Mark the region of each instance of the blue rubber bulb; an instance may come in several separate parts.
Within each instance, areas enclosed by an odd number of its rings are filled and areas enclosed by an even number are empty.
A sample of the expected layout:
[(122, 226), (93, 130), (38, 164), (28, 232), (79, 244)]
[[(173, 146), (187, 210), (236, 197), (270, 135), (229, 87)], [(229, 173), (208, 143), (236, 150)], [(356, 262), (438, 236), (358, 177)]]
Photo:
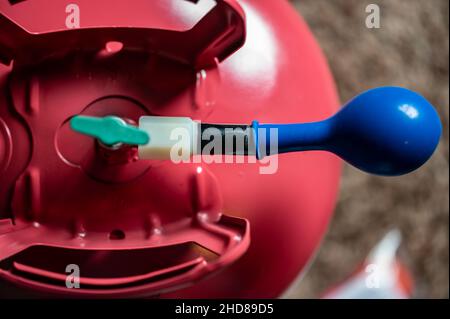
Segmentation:
[(431, 157), (438, 145), (442, 131), (442, 127), (439, 116), (433, 106), (424, 98), (418, 94), (407, 89), (396, 87), (382, 87), (365, 92), (348, 102), (340, 112), (330, 119), (326, 121), (329, 126), (328, 136), (325, 148), (338, 155), (351, 164), (360, 169), (369, 173), (386, 176), (394, 176), (406, 174), (415, 170), (421, 166)]
[[(368, 173), (386, 176), (396, 176), (406, 174), (419, 168), (431, 157), (438, 145), (442, 131), (442, 127), (439, 116), (433, 106), (424, 98), (418, 94), (406, 89), (397, 87), (384, 87), (370, 90), (356, 97), (346, 104), (338, 114), (322, 122), (291, 124), (259, 124), (256, 120), (252, 126), (255, 133), (258, 158), (276, 153), (283, 153), (319, 150), (333, 152), (354, 166)], [(278, 135), (278, 144), (276, 150), (271, 149), (270, 133), (274, 128)]]

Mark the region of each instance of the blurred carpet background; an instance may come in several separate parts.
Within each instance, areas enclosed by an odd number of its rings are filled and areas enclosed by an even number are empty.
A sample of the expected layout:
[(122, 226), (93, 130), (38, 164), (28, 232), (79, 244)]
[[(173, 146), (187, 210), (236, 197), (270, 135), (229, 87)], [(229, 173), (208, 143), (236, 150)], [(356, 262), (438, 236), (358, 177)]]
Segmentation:
[[(292, 289), (287, 297), (294, 298), (316, 298), (327, 288), (346, 278), (365, 257), (372, 247), (392, 228), (400, 229), (404, 239), (400, 255), (413, 274), (416, 287), (415, 298), (449, 298), (449, 137), (448, 133), (449, 115), (449, 0), (290, 0), (309, 24), (325, 53), (335, 77), (342, 102), (362, 91), (376, 86), (395, 85), (402, 86), (418, 91), (436, 106), (444, 123), (444, 137), (438, 150), (429, 163), (418, 171), (405, 177), (395, 178), (384, 178), (369, 176), (347, 166), (343, 176), (340, 200), (328, 233), (316, 258), (300, 284)], [(371, 3), (378, 4), (381, 9), (381, 29), (367, 29), (365, 25), (365, 7)]]

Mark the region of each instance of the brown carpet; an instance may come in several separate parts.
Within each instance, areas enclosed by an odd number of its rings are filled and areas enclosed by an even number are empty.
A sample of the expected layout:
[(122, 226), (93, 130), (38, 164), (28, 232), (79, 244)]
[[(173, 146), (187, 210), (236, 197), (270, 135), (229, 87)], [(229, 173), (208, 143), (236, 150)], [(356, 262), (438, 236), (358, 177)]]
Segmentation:
[[(415, 173), (399, 178), (379, 178), (366, 175), (347, 166), (343, 179), (340, 199), (333, 222), (317, 257), (303, 281), (288, 296), (295, 298), (313, 298), (318, 296), (323, 290), (348, 276), (376, 243), (389, 229), (398, 228), (403, 232), (404, 240), (400, 255), (412, 271), (416, 286), (415, 297), (428, 298), (449, 298), (449, 153), (448, 146), (449, 92), (448, 57), (449, 47), (448, 21), (449, 0), (291, 0), (307, 21), (327, 56), (336, 80), (342, 102), (366, 89), (378, 86), (391, 85), (403, 86), (417, 91), (429, 99), (439, 110), (445, 129), (444, 138), (437, 152), (428, 164)], [(371, 3), (377, 3), (381, 9), (381, 29), (367, 29), (365, 25), (365, 7)]]

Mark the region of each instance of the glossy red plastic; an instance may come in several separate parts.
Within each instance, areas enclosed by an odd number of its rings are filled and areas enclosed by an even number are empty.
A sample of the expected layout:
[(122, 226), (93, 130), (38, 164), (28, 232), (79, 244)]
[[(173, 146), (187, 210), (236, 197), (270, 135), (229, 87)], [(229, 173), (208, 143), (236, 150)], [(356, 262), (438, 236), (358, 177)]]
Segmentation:
[[(100, 116), (115, 115), (136, 123), (141, 115), (184, 116), (212, 123), (291, 122), (309, 122), (327, 118), (338, 110), (338, 101), (331, 76), (321, 52), (306, 25), (285, 0), (208, 0), (98, 1), (79, 0), (81, 29), (67, 29), (65, 25), (67, 2), (63, 1), (35, 0), (15, 1), (0, 0), (0, 88), (0, 257), (0, 287), (10, 285), (19, 291), (48, 296), (107, 297), (133, 297), (152, 296), (186, 298), (208, 297), (263, 298), (280, 296), (299, 275), (313, 256), (326, 229), (334, 208), (340, 173), (340, 161), (332, 155), (319, 152), (281, 155), (276, 162), (216, 164), (197, 163), (176, 165), (170, 162), (137, 161), (132, 148), (121, 153), (107, 151), (94, 140), (69, 130), (68, 119), (77, 114)], [(70, 289), (65, 286), (67, 264), (80, 265), (80, 289)], [(261, 175), (260, 168), (270, 164), (278, 167), (275, 174)]]

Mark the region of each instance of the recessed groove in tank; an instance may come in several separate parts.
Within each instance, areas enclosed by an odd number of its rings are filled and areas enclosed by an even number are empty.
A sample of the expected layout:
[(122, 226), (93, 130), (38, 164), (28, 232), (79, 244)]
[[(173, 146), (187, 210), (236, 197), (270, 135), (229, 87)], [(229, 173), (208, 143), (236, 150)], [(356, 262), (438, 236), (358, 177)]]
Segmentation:
[[(0, 262), (0, 268), (17, 276), (39, 282), (65, 287), (65, 281), (60, 279), (67, 277), (66, 268), (68, 264), (77, 264), (82, 271), (81, 283), (85, 279), (86, 286), (80, 288), (93, 289), (99, 289), (106, 285), (110, 288), (130, 286), (136, 284), (143, 284), (157, 281), (185, 273), (198, 265), (203, 261), (214, 261), (218, 256), (214, 253), (194, 243), (184, 243), (170, 246), (129, 250), (95, 250), (73, 249), (45, 246), (33, 246), (7, 259)], [(103, 261), (99, 263), (94, 261), (99, 259)]]

